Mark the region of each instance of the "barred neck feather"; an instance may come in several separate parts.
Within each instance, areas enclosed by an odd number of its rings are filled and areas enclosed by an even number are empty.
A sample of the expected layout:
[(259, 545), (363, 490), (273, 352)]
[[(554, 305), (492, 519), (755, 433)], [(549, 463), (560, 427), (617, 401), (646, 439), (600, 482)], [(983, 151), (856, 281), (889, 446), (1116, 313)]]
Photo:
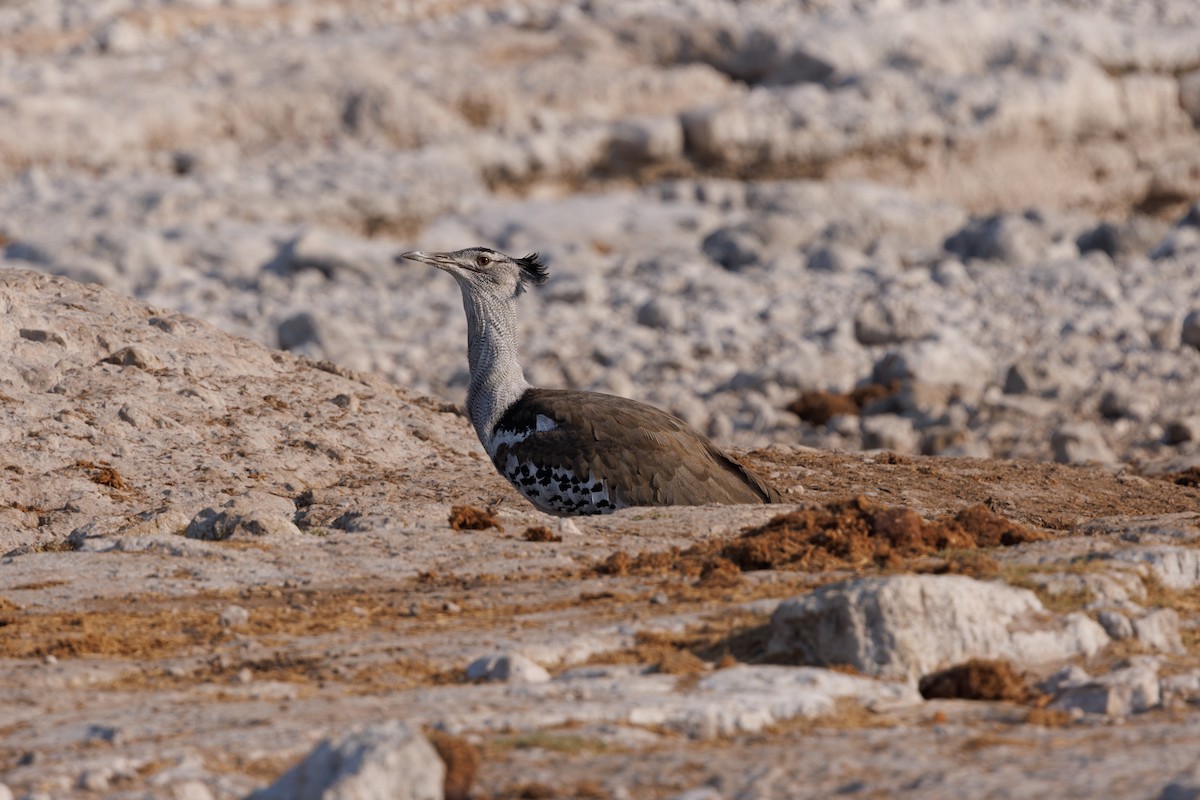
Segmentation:
[(482, 444), (488, 448), (496, 425), (505, 413), (530, 387), (519, 364), (515, 298), (499, 299), (491, 295), (472, 291), (469, 285), (460, 280), (468, 327), (468, 358), (471, 377), (466, 400), (467, 413)]

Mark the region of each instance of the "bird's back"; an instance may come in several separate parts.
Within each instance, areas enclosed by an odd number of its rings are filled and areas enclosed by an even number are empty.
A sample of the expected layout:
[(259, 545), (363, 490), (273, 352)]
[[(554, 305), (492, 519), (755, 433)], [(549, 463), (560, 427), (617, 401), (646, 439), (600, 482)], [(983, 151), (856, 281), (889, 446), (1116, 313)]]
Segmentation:
[(628, 506), (764, 503), (782, 502), (779, 493), (751, 470), (738, 463), (681, 420), (654, 407), (628, 399), (600, 393), (560, 390), (530, 389), (500, 418), (487, 445), (497, 469), (524, 495), (542, 510), (564, 515), (604, 513)]

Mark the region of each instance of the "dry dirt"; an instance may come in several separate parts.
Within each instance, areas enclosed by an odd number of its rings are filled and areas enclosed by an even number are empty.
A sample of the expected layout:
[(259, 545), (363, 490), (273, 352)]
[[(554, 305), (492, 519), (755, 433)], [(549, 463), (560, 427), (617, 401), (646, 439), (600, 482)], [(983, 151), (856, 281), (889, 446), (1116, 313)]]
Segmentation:
[[(74, 578), (9, 584), (0, 600), (0, 656), (28, 701), (53, 716), (100, 717), (115, 704), (167, 708), (197, 694), (221, 705), (226, 719), (250, 721), (261, 702), (245, 690), (256, 685), (293, 685), (279, 709), (305, 705), (331, 724), (396, 712), (396, 707), (342, 709), (339, 697), (390, 697), (424, 687), (466, 684), (456, 649), (446, 644), (470, 642), (507, 623), (528, 631), (555, 617), (582, 631), (625, 619), (642, 629), (633, 646), (594, 653), (589, 663), (632, 664), (684, 678), (735, 663), (765, 660), (766, 619), (738, 610), (746, 599), (792, 596), (810, 585), (852, 572), (927, 570), (952, 548), (959, 556), (1063, 534), (1092, 508), (1106, 515), (1158, 513), (1198, 507), (1198, 490), (1170, 482), (1090, 469), (926, 458), (874, 458), (828, 453), (754, 454), (749, 461), (804, 489), (805, 504), (733, 533), (711, 538), (661, 511), (648, 543), (658, 547), (631, 558), (619, 533), (586, 530), (571, 566), (537, 567), (500, 578), (433, 568), (409, 580), (256, 586), (233, 591), (190, 592), (187, 567), (171, 576), (177, 592), (167, 596), (108, 587), (108, 594), (55, 609), (54, 592)], [(784, 730), (718, 743), (690, 743), (667, 733), (652, 747), (635, 749), (569, 729), (518, 739), (492, 734), (467, 740), (434, 738), (444, 757), (453, 747), (449, 797), (611, 797), (603, 779), (618, 773), (646, 798), (715, 779), (744, 758), (758, 761), (803, 747), (813, 738), (837, 736), (843, 746), (881, 746), (877, 731), (901, 729), (923, 741), (932, 722), (864, 714), (857, 707), (798, 730)], [(932, 676), (921, 688), (927, 697), (1016, 702), (1027, 706), (1027, 727), (1014, 718), (979, 722), (954, 707), (942, 723), (963, 726), (962, 760), (981, 751), (1037, 748), (1035, 729), (1069, 722), (1039, 709), (1027, 684), (1008, 664), (975, 663)], [(24, 736), (42, 722), (30, 717), (5, 725), (0, 764), (18, 790), (37, 788), (24, 764), (32, 757), (52, 764), (72, 759), (72, 747), (47, 755)], [(532, 551), (557, 544), (548, 526), (532, 527), (518, 537), (505, 535), (490, 514), (456, 508), (444, 535), (511, 539)], [(299, 750), (294, 745), (273, 756), (224, 761), (225, 747), (194, 742), (208, 765), (263, 783), (285, 770)], [(31, 699), (46, 683), (33, 675), (74, 665), (89, 670), (114, 668), (102, 678), (67, 678), (53, 699)], [(655, 632), (654, 592), (667, 593), (662, 616), (691, 612), (700, 620), (678, 634)], [(287, 572), (288, 547), (278, 542), (215, 545), (230, 559), (254, 551), (270, 554)], [(218, 615), (232, 602), (249, 610), (249, 623), (234, 630), (220, 625)], [(882, 499), (909, 498), (911, 507), (885, 506), (864, 495), (821, 503), (820, 496), (858, 490)], [(1006, 499), (1019, 521), (1009, 521), (979, 504), (1005, 505)], [(637, 528), (637, 511), (609, 520), (617, 528)], [(380, 660), (388, 641), (411, 644)], [(464, 519), (492, 521), (484, 530), (461, 524)], [(410, 643), (438, 641), (426, 654)], [(921, 518), (912, 507), (939, 515), (932, 522)], [(151, 764), (129, 786), (154, 776)], [(249, 641), (261, 652), (237, 656)], [(1162, 725), (1161, 714), (1135, 724)], [(93, 751), (98, 745), (84, 741), (74, 747)]]
[[(1200, 739), (1193, 717), (1177, 709), (1150, 712), (1120, 727), (1080, 725), (1039, 707), (1026, 677), (981, 664), (940, 680), (938, 693), (989, 701), (937, 700), (907, 710), (873, 712), (845, 702), (819, 720), (797, 720), (750, 734), (697, 741), (666, 727), (576, 723), (518, 688), (469, 683), (464, 667), (481, 655), (518, 649), (557, 673), (580, 666), (640, 669), (670, 679), (679, 694), (716, 669), (766, 662), (770, 604), (851, 575), (952, 571), (1016, 579), (1010, 552), (1116, 546), (1102, 531), (1083, 541), (1083, 526), (1099, 517), (1134, 517), (1200, 510), (1200, 490), (1185, 476), (1019, 462), (853, 454), (780, 447), (741, 454), (785, 492), (784, 506), (638, 509), (565, 523), (535, 512), (492, 472), (466, 422), (454, 409), (357, 373), (266, 350), (179, 315), (166, 316), (110, 292), (32, 273), (3, 274), (14, 354), (0, 405), (8, 435), (0, 494), (8, 553), (0, 561), (0, 774), (17, 795), (96, 796), (78, 786), (88, 769), (104, 771), (111, 797), (157, 795), (197, 770), (217, 798), (237, 797), (276, 778), (321, 738), (365, 722), (398, 718), (448, 728), (461, 738), (437, 740), (455, 762), (449, 794), (460, 798), (662, 796), (709, 783), (727, 795), (785, 796), (802, 771), (815, 797), (864, 781), (862, 754), (871, 754), (870, 786), (882, 791), (984, 764), (1053, 776), (1057, 757), (1129, 751), (1146, 768), (1170, 775), (1183, 742)], [(196, 512), (242, 501), (298, 528), (205, 541), (182, 536)], [(1148, 605), (1173, 605), (1189, 620), (1200, 614), (1198, 592), (1157, 589)], [(1183, 673), (1200, 664), (1190, 630), (1187, 652), (1170, 656), (1164, 668)], [(18, 337), (18, 329), (51, 331), (68, 344)], [(136, 357), (105, 360), (128, 346)]]

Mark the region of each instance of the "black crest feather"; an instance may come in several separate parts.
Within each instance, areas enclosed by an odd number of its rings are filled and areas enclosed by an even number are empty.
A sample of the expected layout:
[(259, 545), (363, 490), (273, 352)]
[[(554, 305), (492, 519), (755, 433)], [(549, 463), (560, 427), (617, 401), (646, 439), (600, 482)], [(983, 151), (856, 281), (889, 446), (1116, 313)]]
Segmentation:
[(521, 268), (521, 272), (523, 280), (534, 285), (540, 285), (545, 283), (549, 277), (546, 264), (536, 252), (521, 258), (514, 259)]

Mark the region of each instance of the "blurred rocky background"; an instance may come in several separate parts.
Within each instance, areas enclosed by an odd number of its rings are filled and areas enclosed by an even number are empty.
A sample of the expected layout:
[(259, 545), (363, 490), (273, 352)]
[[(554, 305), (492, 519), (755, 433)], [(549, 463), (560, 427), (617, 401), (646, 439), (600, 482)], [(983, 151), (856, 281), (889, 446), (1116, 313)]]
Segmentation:
[(771, 443), (1187, 468), (1200, 452), (1200, 150), (1200, 7), (1188, 0), (900, 0), (524, 2), (236, 0), (11, 0), (0, 5), (0, 262), (98, 283), (273, 346), (383, 374), (395, 383), (459, 402), (465, 389), (464, 329), (457, 289), (443, 274), (390, 260), (402, 248), (449, 249), (476, 244), (549, 256), (553, 281), (523, 300), (526, 362), (533, 383), (609, 391), (663, 405), (720, 439), (747, 446)]

